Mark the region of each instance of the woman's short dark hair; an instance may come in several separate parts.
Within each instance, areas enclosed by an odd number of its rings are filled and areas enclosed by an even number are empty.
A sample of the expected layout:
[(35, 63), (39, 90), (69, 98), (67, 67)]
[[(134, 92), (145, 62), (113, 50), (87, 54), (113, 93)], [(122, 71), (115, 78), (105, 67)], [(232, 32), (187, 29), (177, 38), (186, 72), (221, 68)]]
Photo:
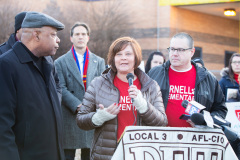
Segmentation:
[(236, 57), (240, 57), (240, 53), (234, 53), (231, 57), (229, 61), (229, 66), (228, 64), (229, 72), (229, 77), (232, 79), (234, 79), (234, 72), (232, 68), (232, 64), (231, 66), (233, 58)]
[(149, 73), (148, 72), (151, 68), (151, 62), (153, 58), (154, 55), (157, 55), (162, 56), (164, 61), (163, 61), (165, 64), (165, 57), (162, 52), (156, 51), (154, 52), (152, 52), (148, 58), (148, 59), (145, 66), (145, 73)]
[(142, 60), (142, 51), (140, 46), (137, 41), (133, 38), (129, 37), (123, 37), (116, 39), (111, 45), (109, 49), (108, 56), (107, 55), (108, 63), (109, 64), (111, 69), (115, 72), (117, 72), (117, 68), (116, 67), (114, 58), (117, 53), (123, 50), (129, 45), (132, 47), (135, 57), (135, 62), (134, 69), (136, 69), (140, 64)]

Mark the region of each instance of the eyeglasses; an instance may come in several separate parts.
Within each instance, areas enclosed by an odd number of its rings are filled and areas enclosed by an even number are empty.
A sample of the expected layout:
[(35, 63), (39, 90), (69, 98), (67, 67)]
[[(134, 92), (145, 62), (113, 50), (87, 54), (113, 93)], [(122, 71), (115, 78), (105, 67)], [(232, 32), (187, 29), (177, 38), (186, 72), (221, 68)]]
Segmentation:
[(184, 48), (178, 48), (176, 49), (172, 47), (168, 47), (170, 48), (167, 48), (169, 53), (172, 53), (176, 51), (179, 53), (183, 53), (187, 50), (188, 50), (193, 48), (182, 49)]
[(234, 61), (231, 63), (236, 64), (240, 64), (240, 61)]

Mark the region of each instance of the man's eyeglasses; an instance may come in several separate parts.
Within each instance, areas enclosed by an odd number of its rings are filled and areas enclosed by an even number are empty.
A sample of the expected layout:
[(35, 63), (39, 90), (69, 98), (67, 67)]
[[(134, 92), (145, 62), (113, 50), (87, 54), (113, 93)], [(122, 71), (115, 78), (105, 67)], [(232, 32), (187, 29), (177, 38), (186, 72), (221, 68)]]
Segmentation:
[(232, 61), (233, 64), (240, 64), (240, 61)]
[(178, 48), (176, 49), (172, 47), (168, 47), (170, 48), (167, 48), (169, 53), (172, 53), (176, 51), (179, 53), (183, 53), (187, 50), (188, 50), (193, 48), (182, 49), (184, 48)]

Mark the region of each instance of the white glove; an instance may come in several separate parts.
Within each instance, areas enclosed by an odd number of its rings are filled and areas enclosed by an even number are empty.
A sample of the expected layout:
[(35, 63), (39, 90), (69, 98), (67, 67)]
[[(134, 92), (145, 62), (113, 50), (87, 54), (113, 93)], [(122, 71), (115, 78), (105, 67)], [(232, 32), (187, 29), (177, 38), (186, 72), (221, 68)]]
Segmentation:
[(110, 120), (115, 118), (117, 115), (115, 115), (111, 114), (106, 111), (106, 108), (102, 109), (98, 109), (98, 111), (93, 115), (92, 120), (93, 124), (97, 125), (98, 126), (102, 125), (103, 123)]
[(148, 109), (147, 103), (145, 99), (144, 99), (142, 94), (140, 90), (139, 93), (138, 93), (136, 98), (134, 98), (133, 104), (139, 112), (140, 114), (141, 112), (141, 114), (146, 112)]

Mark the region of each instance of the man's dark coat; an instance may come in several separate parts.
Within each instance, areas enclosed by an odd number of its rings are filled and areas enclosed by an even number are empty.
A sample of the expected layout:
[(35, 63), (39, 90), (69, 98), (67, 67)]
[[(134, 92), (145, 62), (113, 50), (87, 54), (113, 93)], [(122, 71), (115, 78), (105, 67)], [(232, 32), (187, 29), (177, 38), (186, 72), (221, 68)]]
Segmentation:
[(12, 48), (16, 41), (15, 34), (14, 33), (12, 34), (11, 35), (8, 40), (9, 41), (7, 41), (0, 45), (0, 55), (6, 52)]
[(56, 84), (54, 79), (52, 62), (50, 64), (51, 57), (43, 57), (42, 73), (39, 69), (28, 52), (31, 52), (20, 42), (16, 42), (12, 49), (7, 52), (7, 54), (0, 55), (0, 159), (5, 160), (64, 160), (64, 155), (62, 147), (62, 114)]

